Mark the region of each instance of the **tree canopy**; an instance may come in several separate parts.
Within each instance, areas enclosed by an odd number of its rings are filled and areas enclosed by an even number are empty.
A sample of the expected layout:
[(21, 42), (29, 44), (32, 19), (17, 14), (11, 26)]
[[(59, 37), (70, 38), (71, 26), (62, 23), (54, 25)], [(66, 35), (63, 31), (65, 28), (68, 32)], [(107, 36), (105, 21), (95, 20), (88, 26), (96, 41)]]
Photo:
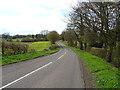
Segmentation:
[[(75, 41), (79, 42), (80, 48), (82, 50), (89, 46), (90, 47), (105, 48), (107, 51), (108, 49), (107, 60), (109, 62), (113, 61), (112, 60), (113, 52), (114, 50), (115, 52), (116, 48), (120, 47), (120, 42), (119, 38), (120, 32), (120, 2), (78, 2), (74, 7), (73, 5), (72, 10), (69, 14), (67, 26), (66, 31), (65, 30), (62, 34), (62, 39), (64, 36), (64, 40), (67, 40), (69, 44), (70, 41), (72, 47)], [(74, 32), (75, 37), (77, 38), (75, 39), (72, 38), (74, 37), (70, 35)], [(69, 40), (67, 36), (68, 34), (72, 37), (71, 39), (69, 36)], [(72, 33), (71, 30), (73, 31), (73, 32)], [(120, 51), (119, 52), (120, 54)]]
[(60, 39), (60, 38), (59, 34), (55, 31), (52, 31), (47, 34), (47, 39), (52, 42), (51, 43), (51, 44), (55, 44), (56, 41)]

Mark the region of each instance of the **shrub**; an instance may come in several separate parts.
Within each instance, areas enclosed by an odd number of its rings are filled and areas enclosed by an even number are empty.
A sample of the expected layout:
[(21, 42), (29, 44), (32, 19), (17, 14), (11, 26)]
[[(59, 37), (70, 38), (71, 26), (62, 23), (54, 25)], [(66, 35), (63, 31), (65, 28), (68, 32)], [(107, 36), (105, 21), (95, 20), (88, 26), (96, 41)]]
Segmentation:
[(25, 37), (27, 38), (24, 38), (20, 41), (25, 42), (36, 42), (41, 40), (42, 39), (36, 38), (35, 39), (33, 38)]
[(91, 51), (91, 47), (88, 47), (87, 46), (86, 51), (90, 52)]
[(33, 39), (26, 37), (28, 38), (24, 38), (20, 41), (25, 42), (33, 42)]
[(103, 47), (103, 43), (93, 43), (89, 45), (92, 47), (102, 48)]
[(12, 39), (5, 39), (7, 40), (5, 41), (12, 42)]
[(49, 51), (49, 49), (43, 49), (40, 51)]
[(18, 40), (17, 38), (16, 42), (20, 42), (19, 38)]
[(92, 54), (100, 57), (106, 59), (107, 51), (103, 48), (99, 48), (91, 47), (90, 51)]
[(37, 51), (34, 49), (30, 49), (29, 52), (32, 53)]
[(27, 53), (28, 51), (28, 45), (26, 44), (19, 44), (21, 43), (17, 44), (19, 43), (7, 42), (3, 41), (2, 44), (2, 55), (10, 55), (14, 54)]
[(57, 48), (57, 47), (59, 47), (54, 44), (53, 44), (48, 48), (51, 50), (53, 50)]
[(6, 49), (4, 50), (5, 52), (4, 51), (5, 55), (11, 55), (15, 52), (11, 49)]
[(114, 49), (113, 52), (112, 58), (112, 62), (111, 63), (117, 67), (120, 68), (120, 57), (118, 53), (117, 54), (117, 50)]

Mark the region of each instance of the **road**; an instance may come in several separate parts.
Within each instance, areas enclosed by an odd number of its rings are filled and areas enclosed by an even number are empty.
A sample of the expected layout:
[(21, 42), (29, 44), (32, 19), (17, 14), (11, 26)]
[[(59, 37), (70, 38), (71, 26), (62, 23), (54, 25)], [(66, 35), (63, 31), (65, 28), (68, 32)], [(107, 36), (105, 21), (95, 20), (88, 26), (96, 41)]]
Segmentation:
[(3, 66), (2, 67), (2, 86), (0, 89), (3, 88), (85, 88), (85, 84), (84, 83), (82, 69), (81, 71), (79, 60), (77, 56), (71, 49), (64, 45), (60, 42), (58, 42), (61, 48), (57, 53), (46, 56), (20, 62)]

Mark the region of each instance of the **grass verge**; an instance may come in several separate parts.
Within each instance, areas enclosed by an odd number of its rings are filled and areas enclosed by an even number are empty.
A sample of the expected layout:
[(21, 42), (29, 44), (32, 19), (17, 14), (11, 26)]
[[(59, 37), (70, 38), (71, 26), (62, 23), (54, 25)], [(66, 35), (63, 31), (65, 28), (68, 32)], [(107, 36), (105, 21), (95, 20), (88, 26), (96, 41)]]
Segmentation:
[[(103, 59), (93, 55), (85, 51), (81, 50), (77, 48), (71, 47), (69, 46), (72, 50), (80, 56), (84, 63), (88, 68), (91, 72), (96, 83), (96, 86), (99, 88), (120, 88), (118, 79), (119, 77), (119, 73), (118, 69), (114, 67), (110, 64), (108, 63), (104, 60)], [(64, 41), (63, 44), (67, 45), (68, 46)]]
[(4, 65), (8, 64), (22, 61), (31, 59), (36, 58), (42, 56), (48, 55), (56, 52), (59, 51), (59, 48), (56, 49), (48, 51), (37, 52), (31, 53), (19, 54), (7, 56), (2, 56), (2, 62), (0, 62), (0, 65)]

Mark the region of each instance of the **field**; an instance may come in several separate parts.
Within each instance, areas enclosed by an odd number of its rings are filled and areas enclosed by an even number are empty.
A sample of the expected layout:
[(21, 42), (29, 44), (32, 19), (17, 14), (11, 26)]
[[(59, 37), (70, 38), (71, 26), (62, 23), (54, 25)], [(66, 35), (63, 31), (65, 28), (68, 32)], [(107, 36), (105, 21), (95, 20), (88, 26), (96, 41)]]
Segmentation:
[(20, 41), (19, 42), (23, 39), (21, 38), (17, 39), (12, 39), (13, 43), (14, 42)]
[(25, 43), (29, 45), (29, 51), (30, 49), (34, 49), (37, 51), (35, 52), (27, 53), (23, 54), (19, 54), (6, 56), (2, 56), (2, 62), (0, 62), (0, 65), (4, 65), (17, 62), (30, 59), (36, 58), (42, 56), (48, 55), (56, 52), (60, 49), (58, 48), (53, 50), (45, 51), (40, 51), (43, 49), (48, 49), (50, 46), (50, 42), (48, 41), (39, 41), (39, 42)]
[[(49, 41), (45, 41), (33, 42), (16, 42), (17, 40), (18, 39), (14, 39), (12, 40), (16, 43), (22, 43), (30, 45), (29, 46), (29, 51), (31, 49), (35, 49), (37, 51), (41, 51), (43, 49), (48, 49), (50, 46), (51, 45)], [(19, 40), (20, 40), (20, 39), (19, 38)]]
[[(89, 53), (84, 51), (77, 48), (71, 47), (69, 46), (71, 49), (79, 55), (86, 66), (88, 67), (92, 74), (98, 88), (117, 88), (119, 87), (120, 89), (118, 78), (119, 78), (119, 74), (118, 76), (119, 72), (118, 69), (114, 67), (110, 64), (108, 63), (104, 60), (103, 59), (93, 55)], [(67, 45), (67, 44), (63, 42), (63, 43)]]
[(38, 51), (42, 50), (43, 49), (48, 49), (50, 46), (50, 42), (48, 41), (40, 41), (42, 42), (37, 42), (29, 43), (29, 49), (34, 49)]

